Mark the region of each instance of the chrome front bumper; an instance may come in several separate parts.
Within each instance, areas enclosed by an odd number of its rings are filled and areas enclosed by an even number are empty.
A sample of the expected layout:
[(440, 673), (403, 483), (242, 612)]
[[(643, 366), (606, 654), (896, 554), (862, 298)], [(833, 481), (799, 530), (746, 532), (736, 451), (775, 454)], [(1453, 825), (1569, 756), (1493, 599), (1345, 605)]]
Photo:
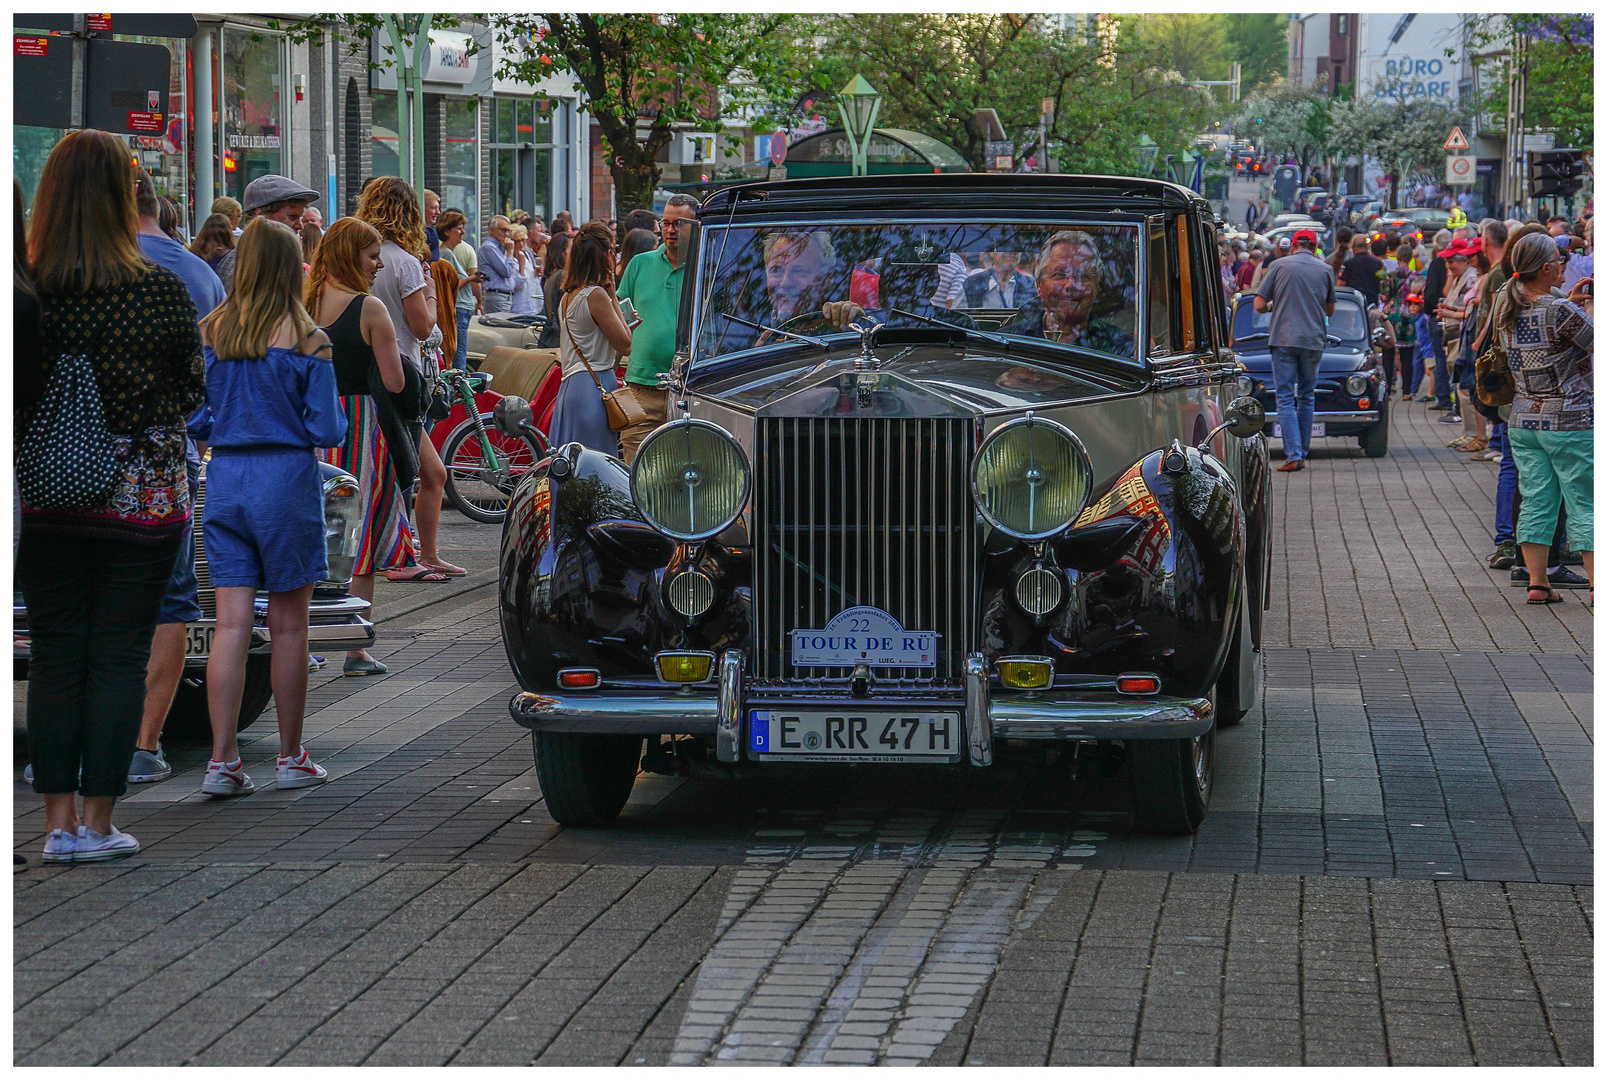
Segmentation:
[[(1002, 692), (991, 686), (985, 659), (976, 654), (966, 660), (964, 711), (968, 760), (976, 766), (990, 765), (994, 739), (1086, 740), (1179, 739), (1203, 735), (1213, 724), (1212, 705), (1207, 698), (1142, 698), (1081, 690), (1047, 691), (1034, 693)], [(568, 694), (523, 692), (510, 699), (510, 715), (521, 725), (536, 731), (635, 735), (678, 734), (715, 736), (718, 760), (730, 762), (740, 760), (747, 701), (743, 691), (741, 654), (733, 650), (721, 656), (717, 685), (680, 689), (643, 683)], [(801, 693), (792, 704), (842, 705), (843, 698), (819, 698)], [(940, 707), (951, 710), (962, 703), (952, 698), (941, 700)], [(898, 704), (916, 706), (924, 702), (900, 696)]]
[[(376, 636), (373, 624), (370, 620), (371, 604), (360, 598), (348, 595), (329, 599), (314, 598), (310, 606), (308, 644), (311, 652), (334, 653), (367, 649), (374, 644)], [(271, 634), (267, 626), (267, 597), (259, 596), (254, 603), (256, 624), (253, 628), (249, 653), (256, 655), (266, 655), (272, 652)], [(28, 661), (31, 657), (31, 638), (27, 623), (25, 605), (14, 601), (13, 661)], [(216, 619), (203, 618), (186, 624), (191, 627), (216, 626)], [(186, 666), (199, 667), (206, 663), (206, 656), (193, 656), (186, 659)]]

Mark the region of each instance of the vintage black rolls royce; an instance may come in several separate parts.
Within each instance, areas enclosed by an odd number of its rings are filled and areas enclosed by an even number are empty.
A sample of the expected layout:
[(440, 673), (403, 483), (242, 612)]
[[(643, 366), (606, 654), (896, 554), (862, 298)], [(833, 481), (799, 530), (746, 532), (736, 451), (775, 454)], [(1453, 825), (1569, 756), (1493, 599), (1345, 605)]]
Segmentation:
[[(577, 443), (559, 446), (522, 481), (511, 501), (500, 553), (500, 622), (508, 656), (523, 691), (509, 703), (513, 719), (533, 730), (537, 772), (551, 815), (566, 825), (605, 825), (623, 808), (639, 768), (761, 775), (777, 763), (888, 763), (970, 769), (1004, 758), (1065, 763), (1131, 776), (1138, 824), (1154, 832), (1189, 833), (1201, 823), (1211, 795), (1217, 729), (1238, 722), (1258, 696), (1262, 613), (1269, 598), (1269, 475), (1260, 404), (1239, 397), (1215, 255), (1217, 222), (1201, 197), (1172, 184), (1121, 177), (952, 174), (756, 183), (713, 193), (688, 237), (669, 422), (645, 439), (631, 464)], [(510, 433), (531, 422), (522, 401), (504, 399), (497, 420)]]

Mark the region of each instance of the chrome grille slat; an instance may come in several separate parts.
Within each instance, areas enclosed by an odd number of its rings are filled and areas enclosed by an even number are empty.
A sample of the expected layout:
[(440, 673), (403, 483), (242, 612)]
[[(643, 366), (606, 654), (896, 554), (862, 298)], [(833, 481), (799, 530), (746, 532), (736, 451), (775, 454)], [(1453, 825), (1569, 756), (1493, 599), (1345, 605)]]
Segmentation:
[(964, 654), (974, 649), (979, 527), (966, 483), (976, 439), (970, 420), (827, 418), (760, 418), (756, 424), (756, 477), (754, 510), (756, 635), (754, 677), (769, 684), (796, 685), (847, 676), (849, 669), (791, 667), (789, 630), (821, 628), (843, 609), (863, 604), (889, 610), (906, 629), (934, 630), (940, 634), (937, 668), (878, 671), (878, 677), (897, 683), (959, 685)]

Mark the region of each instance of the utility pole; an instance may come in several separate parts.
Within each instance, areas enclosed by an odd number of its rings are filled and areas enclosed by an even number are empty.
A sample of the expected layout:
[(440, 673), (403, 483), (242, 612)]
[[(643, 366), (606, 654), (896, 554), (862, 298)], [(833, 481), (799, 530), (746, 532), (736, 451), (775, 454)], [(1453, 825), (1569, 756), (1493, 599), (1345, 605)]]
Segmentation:
[(1526, 118), (1526, 40), (1523, 34), (1514, 31), (1509, 61), (1507, 106), (1506, 113), (1506, 160), (1500, 196), (1510, 212), (1526, 200), (1527, 169), (1524, 130)]
[(73, 19), (71, 90), (71, 128), (80, 129), (85, 126), (85, 86), (88, 44), (87, 14), (74, 14)]
[(1039, 141), (1040, 173), (1048, 173), (1048, 149), (1047, 138), (1048, 126), (1052, 121), (1055, 103), (1053, 98), (1045, 97), (1041, 101), (1039, 132)]
[[(398, 170), (402, 179), (410, 185), (421, 190), (424, 184), (424, 154), (422, 130), (424, 96), (422, 85), (422, 65), (434, 15), (404, 16), (400, 25), (396, 16), (386, 13), (381, 16), (397, 66), (398, 145)], [(412, 50), (408, 50), (408, 35), (412, 38)]]

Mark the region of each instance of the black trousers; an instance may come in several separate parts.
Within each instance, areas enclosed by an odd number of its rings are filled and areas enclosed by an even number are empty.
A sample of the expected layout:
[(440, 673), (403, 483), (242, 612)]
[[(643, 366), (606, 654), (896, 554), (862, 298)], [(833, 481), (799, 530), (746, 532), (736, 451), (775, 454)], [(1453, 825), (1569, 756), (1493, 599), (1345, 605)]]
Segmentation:
[(30, 533), (25, 525), (17, 556), (16, 579), (27, 607), (31, 643), (26, 728), (36, 790), (44, 795), (77, 792), (89, 797), (117, 797), (125, 794), (127, 773), (141, 723), (152, 637), (180, 544), (180, 537), (154, 544)]
[[(1397, 358), (1397, 348), (1393, 346), (1384, 346), (1380, 349), (1382, 362), (1385, 370), (1385, 376), (1382, 387), (1385, 400), (1392, 394), (1396, 384)], [(1407, 378), (1402, 381), (1409, 381), (1410, 372), (1408, 367)]]

